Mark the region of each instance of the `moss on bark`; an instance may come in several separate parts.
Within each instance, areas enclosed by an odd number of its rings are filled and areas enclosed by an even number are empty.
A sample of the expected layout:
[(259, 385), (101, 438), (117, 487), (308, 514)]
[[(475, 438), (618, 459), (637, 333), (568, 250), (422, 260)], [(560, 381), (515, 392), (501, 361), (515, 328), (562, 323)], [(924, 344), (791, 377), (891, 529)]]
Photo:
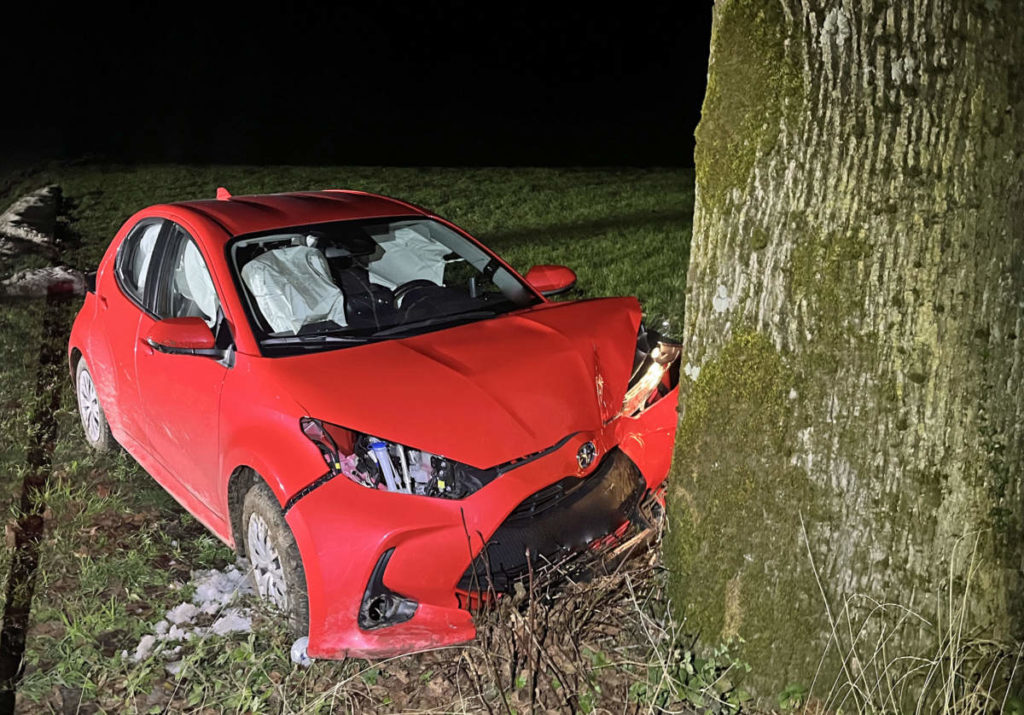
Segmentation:
[[(953, 620), (988, 643), (958, 641), (950, 656), (989, 657), (996, 689), (1012, 664), (997, 657), (1024, 637), (1024, 354), (1024, 82), (1024, 37), (1019, 31), (1019, 3), (931, 4), (834, 4), (818, 9), (794, 0), (724, 0), (716, 4), (708, 88), (696, 152), (698, 186), (683, 338), (687, 362), (700, 369), (698, 380), (683, 383), (679, 435), (670, 490), (670, 529), (666, 549), (677, 608), (710, 647), (736, 634), (746, 641), (740, 654), (754, 666), (748, 687), (768, 699), (794, 680), (807, 686), (818, 673), (815, 697), (828, 697), (834, 682), (857, 693), (845, 708), (887, 708), (927, 686), (922, 673), (901, 681), (913, 658), (932, 657), (951, 636), (944, 628)], [(901, 695), (884, 692), (893, 678), (908, 686)], [(875, 644), (885, 641), (885, 657), (873, 657)]]
[[(806, 561), (784, 566), (777, 554), (803, 553), (799, 511), (823, 508), (821, 491), (791, 459), (794, 427), (789, 409), (792, 372), (764, 334), (742, 331), (730, 340), (715, 359), (704, 367), (686, 399), (687, 410), (679, 428), (670, 498), (674, 512), (665, 547), (675, 561), (671, 582), (688, 622), (699, 623), (708, 644), (738, 636), (745, 641), (738, 654), (759, 672), (804, 658), (804, 652), (817, 652), (824, 613), (808, 605), (819, 598), (810, 566)], [(795, 618), (780, 618), (776, 610), (779, 601), (802, 605)], [(710, 571), (714, 577), (692, 577)], [(805, 647), (793, 648), (794, 637)], [(823, 514), (803, 515), (818, 520)]]
[(802, 99), (803, 87), (801, 76), (785, 48), (781, 4), (760, 0), (727, 0), (716, 7), (713, 30), (713, 44), (729, 50), (714, 54), (709, 66), (708, 81), (701, 121), (696, 132), (695, 160), (697, 183), (704, 195), (704, 201), (721, 204), (730, 191), (744, 186), (758, 155), (770, 151), (780, 133), (780, 119), (784, 111), (795, 111)]

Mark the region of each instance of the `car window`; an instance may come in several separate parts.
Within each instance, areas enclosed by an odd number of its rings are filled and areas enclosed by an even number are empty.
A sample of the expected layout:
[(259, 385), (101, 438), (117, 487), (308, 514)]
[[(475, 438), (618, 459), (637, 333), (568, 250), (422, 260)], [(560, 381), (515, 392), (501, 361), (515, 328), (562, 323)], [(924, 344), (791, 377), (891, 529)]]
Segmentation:
[(140, 305), (145, 305), (145, 288), (157, 242), (164, 224), (162, 220), (146, 219), (136, 226), (121, 245), (116, 262), (116, 273), (122, 289)]
[[(355, 344), (359, 339), (387, 339), (494, 316), (540, 301), (507, 267), (471, 240), (438, 221), (417, 217), (388, 218), (334, 222), (287, 228), (239, 237), (230, 244), (230, 253), (250, 316), (262, 345), (286, 350), (298, 343), (287, 338), (305, 338), (306, 345)], [(326, 335), (333, 336), (331, 341), (318, 339)]]
[(167, 255), (163, 262), (157, 288), (157, 314), (159, 318), (186, 317), (201, 317), (212, 329), (217, 321), (219, 302), (208, 268), (196, 243), (180, 226), (173, 224), (171, 228)]

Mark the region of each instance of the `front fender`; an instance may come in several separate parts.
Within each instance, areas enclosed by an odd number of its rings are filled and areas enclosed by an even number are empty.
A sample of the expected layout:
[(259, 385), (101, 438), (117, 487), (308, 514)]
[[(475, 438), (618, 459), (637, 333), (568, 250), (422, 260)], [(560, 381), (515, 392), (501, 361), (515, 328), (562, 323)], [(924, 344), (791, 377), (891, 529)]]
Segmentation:
[(640, 469), (650, 490), (654, 490), (664, 482), (670, 469), (678, 422), (678, 385), (655, 404), (636, 417), (622, 417), (615, 422), (615, 438), (620, 448)]
[(221, 473), (224, 487), (218, 491), (224, 501), (217, 506), (223, 514), (228, 514), (228, 481), (236, 469), (242, 466), (250, 467), (264, 479), (283, 507), (293, 495), (325, 473), (326, 465), (318, 449), (300, 430), (299, 419), (304, 413), (302, 407), (285, 393), (277, 389), (275, 382), (263, 371), (253, 365), (256, 359), (240, 353), (225, 379), (221, 402)]

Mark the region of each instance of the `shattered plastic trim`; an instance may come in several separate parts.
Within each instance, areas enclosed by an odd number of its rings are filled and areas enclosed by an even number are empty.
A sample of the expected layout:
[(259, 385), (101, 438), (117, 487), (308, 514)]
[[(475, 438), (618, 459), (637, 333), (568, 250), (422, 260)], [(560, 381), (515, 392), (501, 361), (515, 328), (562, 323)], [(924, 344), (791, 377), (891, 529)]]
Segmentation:
[(319, 477), (308, 485), (297, 492), (289, 498), (283, 508), (283, 511), (286, 515), (290, 509), (300, 500), (307, 495), (332, 479), (341, 474), (341, 472), (335, 473), (329, 471)]

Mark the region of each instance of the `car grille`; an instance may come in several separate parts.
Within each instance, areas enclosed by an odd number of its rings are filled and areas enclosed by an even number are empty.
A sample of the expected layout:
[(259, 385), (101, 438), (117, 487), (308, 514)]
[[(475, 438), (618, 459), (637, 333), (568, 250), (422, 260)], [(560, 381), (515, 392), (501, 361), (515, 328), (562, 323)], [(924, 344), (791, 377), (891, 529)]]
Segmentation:
[(531, 567), (538, 569), (584, 549), (592, 542), (614, 531), (630, 520), (645, 491), (646, 485), (637, 467), (619, 449), (613, 449), (604, 458), (594, 473), (585, 478), (567, 477), (531, 495), (516, 507), (491, 537), (460, 579), (458, 588), (465, 592), (507, 591), (515, 581), (527, 575)]

